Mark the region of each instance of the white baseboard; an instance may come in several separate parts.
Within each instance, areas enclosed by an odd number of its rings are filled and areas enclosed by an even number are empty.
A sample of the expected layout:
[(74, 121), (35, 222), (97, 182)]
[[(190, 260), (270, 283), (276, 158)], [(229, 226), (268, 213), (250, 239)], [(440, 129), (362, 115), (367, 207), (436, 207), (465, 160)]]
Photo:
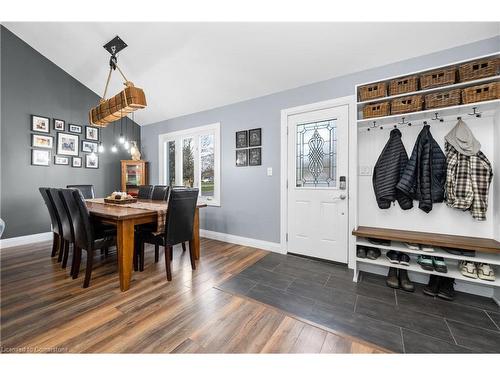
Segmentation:
[(280, 243), (271, 242), (239, 236), (223, 233), (200, 229), (200, 236), (207, 238), (235, 244), (245, 246), (253, 247), (274, 252), (283, 254), (286, 252), (282, 251)]
[(38, 242), (52, 240), (53, 236), (52, 232), (42, 232), (44, 233), (39, 233), (31, 235), (22, 236), (5, 239), (0, 239), (0, 249), (4, 249), (13, 247), (18, 246), (30, 244)]

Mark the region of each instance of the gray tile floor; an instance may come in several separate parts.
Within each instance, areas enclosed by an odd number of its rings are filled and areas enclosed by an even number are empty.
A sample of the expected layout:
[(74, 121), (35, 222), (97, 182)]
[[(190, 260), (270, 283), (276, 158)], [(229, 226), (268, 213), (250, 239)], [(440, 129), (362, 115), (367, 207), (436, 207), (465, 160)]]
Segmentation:
[(373, 343), (396, 352), (417, 353), (448, 353), (489, 352), (500, 353), (500, 309), (492, 299), (458, 292), (455, 301), (451, 302), (422, 295), (423, 285), (417, 284), (414, 294), (386, 287), (384, 277), (366, 273), (361, 275), (361, 282), (352, 283), (353, 272), (345, 266), (312, 260), (290, 255), (283, 255), (271, 253), (219, 286), (221, 290), (242, 295), (270, 305), (302, 318), (312, 321), (335, 330)]

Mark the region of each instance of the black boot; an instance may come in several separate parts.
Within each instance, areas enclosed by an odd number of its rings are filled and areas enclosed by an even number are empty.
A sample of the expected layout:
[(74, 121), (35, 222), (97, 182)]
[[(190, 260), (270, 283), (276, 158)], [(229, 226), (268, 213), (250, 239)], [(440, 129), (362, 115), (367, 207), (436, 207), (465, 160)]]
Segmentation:
[(391, 267), (389, 270), (388, 275), (386, 281), (387, 286), (397, 289), (399, 288), (398, 270), (396, 268)]
[(428, 284), (427, 286), (423, 288), (423, 293), (429, 296), (436, 297), (438, 294), (441, 281), (441, 277), (436, 275), (431, 274), (429, 280)]
[(399, 271), (399, 279), (400, 285), (403, 290), (407, 292), (414, 292), (415, 288), (413, 283), (409, 280), (407, 270), (401, 269)]
[(454, 285), (455, 282), (453, 278), (449, 278), (443, 277), (440, 284), (439, 288), (438, 297), (439, 297), (446, 300), (451, 301), (453, 300), (455, 296)]

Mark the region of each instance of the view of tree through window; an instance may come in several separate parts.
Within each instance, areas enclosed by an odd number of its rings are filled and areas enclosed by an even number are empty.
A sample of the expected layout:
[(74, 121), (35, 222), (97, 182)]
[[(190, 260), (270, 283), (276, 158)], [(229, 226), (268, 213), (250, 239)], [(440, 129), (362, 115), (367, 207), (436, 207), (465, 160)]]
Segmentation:
[(200, 158), (201, 180), (201, 196), (214, 196), (214, 134), (209, 134), (200, 136)]
[(171, 187), (175, 185), (175, 141), (169, 141), (168, 144), (168, 173), (169, 179), (168, 183)]
[(182, 152), (183, 156), (183, 165), (182, 163), (183, 171), (183, 186), (193, 187), (194, 183), (194, 145), (193, 138), (184, 138), (183, 141), (183, 147)]

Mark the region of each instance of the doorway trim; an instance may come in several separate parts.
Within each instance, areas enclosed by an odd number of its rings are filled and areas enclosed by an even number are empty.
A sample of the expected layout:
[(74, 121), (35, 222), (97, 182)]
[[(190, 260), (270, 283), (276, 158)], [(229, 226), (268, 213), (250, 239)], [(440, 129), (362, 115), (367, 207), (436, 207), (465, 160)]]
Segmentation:
[(314, 103), (283, 109), (281, 111), (281, 123), (280, 134), (281, 138), (280, 149), (280, 225), (280, 242), (281, 252), (286, 254), (288, 250), (288, 246), (286, 236), (287, 229), (288, 197), (287, 178), (288, 166), (288, 117), (294, 115), (306, 112), (331, 108), (348, 104), (348, 178), (347, 185), (348, 199), (348, 242), (349, 246), (348, 257), (348, 262), (349, 268), (353, 268), (355, 264), (355, 237), (350, 233), (355, 227), (357, 223), (357, 129), (355, 121), (356, 117), (356, 99), (354, 95), (346, 96)]

